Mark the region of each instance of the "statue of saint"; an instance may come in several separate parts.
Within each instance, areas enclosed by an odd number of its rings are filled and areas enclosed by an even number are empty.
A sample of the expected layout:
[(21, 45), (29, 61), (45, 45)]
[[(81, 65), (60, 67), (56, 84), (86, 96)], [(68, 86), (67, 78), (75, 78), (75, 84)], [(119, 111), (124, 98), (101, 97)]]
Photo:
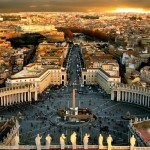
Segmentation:
[(134, 124), (137, 124), (138, 122), (138, 118), (136, 116), (134, 119)]
[(60, 141), (61, 149), (64, 149), (65, 147), (65, 142), (66, 138), (64, 134), (63, 133), (60, 137)]
[(46, 139), (46, 146), (48, 146), (49, 147), (51, 143), (52, 138), (50, 138), (52, 137), (48, 134), (45, 139)]
[(15, 146), (19, 146), (20, 140), (18, 135), (16, 134), (14, 138), (15, 144)]
[(15, 117), (13, 115), (10, 119), (9, 123), (12, 125), (16, 124), (15, 123)]
[(72, 144), (72, 149), (76, 149), (76, 136), (77, 136), (76, 132), (73, 132), (71, 136), (70, 135), (70, 140)]
[(132, 147), (136, 146), (135, 145), (136, 140), (133, 134), (132, 137), (130, 139), (130, 146)]
[(103, 146), (103, 137), (100, 133), (99, 138), (99, 146)]
[(113, 145), (111, 144), (113, 140), (110, 134), (107, 138), (107, 142), (109, 148), (110, 147)]
[(19, 112), (17, 116), (18, 119), (23, 119), (23, 115)]
[(88, 143), (90, 135), (86, 133), (83, 139), (83, 141), (84, 145), (88, 145)]
[(41, 142), (42, 136), (40, 137), (38, 133), (36, 139), (35, 137), (35, 141), (37, 149), (38, 150), (42, 149), (41, 148)]
[(73, 132), (71, 136), (70, 135), (70, 140), (73, 146), (75, 144), (76, 146), (76, 136), (77, 136), (76, 132)]

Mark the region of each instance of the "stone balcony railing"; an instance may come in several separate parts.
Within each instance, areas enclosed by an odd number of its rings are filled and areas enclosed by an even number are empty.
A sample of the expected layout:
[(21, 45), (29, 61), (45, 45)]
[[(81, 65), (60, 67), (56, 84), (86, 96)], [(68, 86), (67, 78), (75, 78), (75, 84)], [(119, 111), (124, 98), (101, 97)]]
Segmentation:
[(18, 86), (10, 87), (0, 88), (0, 95), (6, 93), (6, 94), (9, 93), (13, 94), (11, 93), (17, 91), (15, 92), (19, 91), (17, 92), (24, 91), (28, 91), (30, 88), (30, 91), (34, 90), (32, 91), (38, 90), (36, 89), (38, 88), (33, 85), (26, 85), (24, 86)]
[[(141, 135), (141, 133), (132, 125), (134, 125), (134, 121), (131, 120), (129, 125), (128, 126), (131, 133), (135, 135), (136, 138), (140, 144), (140, 145), (145, 146), (149, 146), (150, 148), (150, 142), (145, 141), (145, 140)], [(141, 118), (137, 120), (136, 124), (141, 123), (146, 121), (150, 121), (150, 118), (146, 117), (148, 118), (145, 118), (141, 119)]]
[[(16, 149), (21, 150), (35, 150), (37, 149), (35, 145), (19, 145), (19, 147), (11, 146), (0, 146), (0, 149), (5, 150), (3, 149), (8, 150), (6, 149), (10, 150), (14, 150), (12, 149), (18, 150)], [(130, 147), (131, 146), (113, 146), (112, 145), (111, 150), (131, 150)], [(41, 150), (45, 150), (47, 149), (52, 150), (50, 149), (54, 150), (56, 149), (57, 150), (61, 150), (61, 149), (60, 145), (51, 145), (50, 148), (48, 148), (45, 146), (41, 146)], [(90, 150), (94, 149), (92, 150), (99, 150), (99, 148), (98, 145), (88, 145), (88, 149)], [(134, 147), (134, 150), (150, 150), (150, 147)], [(84, 146), (82, 145), (77, 145), (76, 149), (80, 150), (84, 150)], [(65, 148), (65, 150), (68, 150), (66, 149), (71, 150), (72, 148), (72, 146), (70, 145), (66, 145)], [(100, 150), (104, 150), (108, 150), (108, 147), (107, 146), (103, 146), (103, 148), (101, 149)]]
[[(0, 146), (0, 149), (10, 149), (8, 150), (12, 149), (27, 150), (32, 150), (30, 149), (35, 150), (37, 149), (35, 145), (29, 145), (31, 146), (27, 145), (19, 145), (19, 146), (18, 148), (14, 146)], [(114, 149), (115, 150), (120, 150), (118, 149), (123, 150), (130, 150), (130, 147), (128, 146), (114, 146), (113, 145), (112, 150)], [(88, 145), (88, 149), (90, 150), (95, 149), (93, 150), (97, 150), (99, 149), (98, 145)], [(55, 150), (54, 149), (58, 150), (62, 148), (61, 147), (60, 145), (51, 145), (49, 149), (49, 150), (51, 149)], [(84, 150), (84, 146), (82, 145), (77, 145), (76, 149)], [(70, 150), (72, 149), (72, 145), (66, 145), (65, 148), (65, 150), (68, 150), (66, 149)], [(45, 150), (48, 148), (45, 146), (41, 146), (41, 150)], [(108, 149), (107, 146), (103, 146), (102, 150), (106, 150)], [(140, 150), (142, 150), (141, 148)]]
[(150, 94), (150, 88), (147, 88), (139, 86), (131, 85), (121, 83), (116, 85), (111, 89), (114, 90), (121, 90), (134, 91), (143, 93)]

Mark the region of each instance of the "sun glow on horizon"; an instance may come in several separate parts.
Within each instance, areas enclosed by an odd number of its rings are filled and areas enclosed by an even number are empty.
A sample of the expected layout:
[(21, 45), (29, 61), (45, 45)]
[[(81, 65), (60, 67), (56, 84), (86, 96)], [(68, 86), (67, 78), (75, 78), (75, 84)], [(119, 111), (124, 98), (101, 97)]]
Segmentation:
[(141, 8), (117, 8), (117, 9), (112, 11), (112, 12), (121, 13), (145, 13), (147, 11), (145, 11)]

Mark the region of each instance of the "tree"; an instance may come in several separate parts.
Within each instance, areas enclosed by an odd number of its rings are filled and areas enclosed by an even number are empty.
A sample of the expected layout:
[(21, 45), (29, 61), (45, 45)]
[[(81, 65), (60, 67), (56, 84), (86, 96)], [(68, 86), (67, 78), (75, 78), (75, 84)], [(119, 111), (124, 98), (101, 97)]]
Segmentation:
[(72, 39), (73, 37), (73, 33), (68, 29), (64, 31), (64, 35), (66, 39), (67, 38)]

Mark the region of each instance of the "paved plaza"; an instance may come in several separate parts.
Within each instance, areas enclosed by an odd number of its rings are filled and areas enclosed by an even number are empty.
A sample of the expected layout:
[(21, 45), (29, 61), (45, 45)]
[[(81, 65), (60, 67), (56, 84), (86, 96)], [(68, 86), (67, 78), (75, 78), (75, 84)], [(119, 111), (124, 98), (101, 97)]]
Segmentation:
[[(35, 138), (38, 133), (42, 136), (42, 144), (44, 144), (46, 135), (49, 133), (52, 137), (52, 144), (59, 144), (59, 138), (62, 132), (67, 136), (67, 144), (70, 144), (70, 136), (73, 131), (77, 131), (77, 143), (82, 145), (82, 139), (85, 133), (89, 133), (91, 136), (89, 142), (91, 144), (97, 144), (97, 140), (100, 133), (104, 136), (104, 145), (106, 145), (106, 138), (110, 133), (113, 138), (113, 145), (128, 145), (128, 130), (127, 125), (129, 124), (129, 120), (123, 120), (121, 116), (123, 116), (129, 111), (133, 119), (136, 115), (139, 118), (150, 117), (150, 111), (137, 105), (130, 104), (126, 103), (120, 103), (115, 101), (111, 101), (109, 95), (105, 95), (100, 91), (98, 90), (98, 86), (86, 86), (82, 88), (78, 86), (76, 88), (76, 106), (80, 107), (84, 107), (90, 108), (97, 117), (97, 120), (91, 123), (86, 124), (81, 127), (77, 127), (71, 128), (73, 127), (60, 126), (57, 111), (60, 108), (66, 108), (72, 106), (72, 86), (50, 86), (45, 90), (39, 98), (39, 101), (35, 103), (26, 103), (10, 106), (2, 110), (0, 114), (1, 118), (9, 118), (13, 116), (17, 117), (19, 112), (24, 116), (19, 122), (21, 126), (20, 129), (20, 134), (21, 144), (27, 144), (31, 145), (34, 144)], [(81, 95), (77, 92), (81, 90), (84, 91)]]
[[(81, 71), (84, 65), (84, 63), (80, 51), (80, 47), (76, 45), (77, 46), (70, 45), (69, 49), (69, 53), (64, 67), (67, 68), (68, 78), (68, 86), (49, 86), (43, 93), (38, 96), (38, 102), (27, 103), (17, 104), (12, 106), (6, 107), (0, 111), (0, 118), (9, 118), (12, 116), (18, 117), (19, 112), (23, 115), (19, 121), (20, 127), (20, 134), (21, 144), (31, 145), (35, 143), (35, 138), (39, 133), (42, 138), (42, 144), (45, 144), (45, 138), (49, 133), (52, 138), (52, 145), (59, 144), (59, 138), (62, 133), (66, 134), (67, 139), (66, 144), (70, 144), (70, 136), (74, 130), (77, 132), (77, 144), (83, 144), (83, 137), (85, 133), (89, 133), (90, 137), (89, 144), (97, 144), (98, 139), (100, 132), (104, 138), (104, 145), (106, 145), (106, 138), (110, 133), (113, 138), (113, 145), (129, 145), (128, 136), (128, 128), (129, 120), (122, 119), (122, 116), (125, 116), (127, 112), (130, 112), (132, 118), (134, 119), (135, 116), (139, 118), (150, 117), (150, 110), (136, 105), (125, 103), (118, 102), (110, 100), (110, 95), (107, 95), (103, 89), (97, 85), (89, 85), (81, 86), (80, 82), (81, 76)], [(85, 123), (79, 126), (75, 122), (70, 125), (67, 125), (60, 123), (60, 118), (57, 114), (57, 111), (61, 108), (68, 108), (72, 107), (72, 88), (73, 83), (76, 83), (76, 107), (83, 108), (89, 108), (92, 110), (93, 114), (97, 116), (96, 120), (91, 122)]]

